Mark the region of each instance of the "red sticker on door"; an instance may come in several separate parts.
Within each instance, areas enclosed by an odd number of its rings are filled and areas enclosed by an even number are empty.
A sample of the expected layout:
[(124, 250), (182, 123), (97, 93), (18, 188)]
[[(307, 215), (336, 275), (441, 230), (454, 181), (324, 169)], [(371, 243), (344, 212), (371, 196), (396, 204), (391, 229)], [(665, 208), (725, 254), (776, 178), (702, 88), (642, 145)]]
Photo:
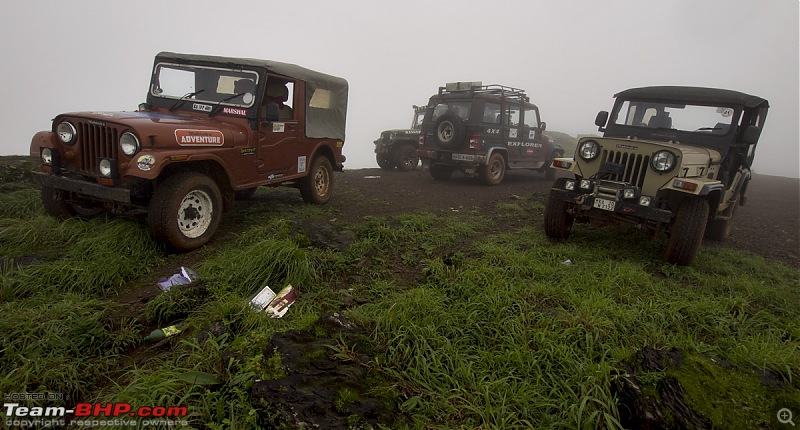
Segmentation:
[(175, 135), (177, 143), (182, 146), (222, 146), (224, 142), (224, 136), (222, 132), (217, 130), (202, 130), (180, 129), (175, 130)]

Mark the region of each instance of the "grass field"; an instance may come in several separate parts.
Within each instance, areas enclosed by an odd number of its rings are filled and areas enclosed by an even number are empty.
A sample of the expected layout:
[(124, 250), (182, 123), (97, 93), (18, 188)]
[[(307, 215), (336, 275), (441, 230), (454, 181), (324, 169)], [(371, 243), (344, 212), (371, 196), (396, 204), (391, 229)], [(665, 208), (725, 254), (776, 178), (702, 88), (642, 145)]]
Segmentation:
[[(236, 208), (235, 218), (248, 221), (212, 248), (195, 254), (191, 265), (205, 282), (198, 286), (177, 287), (148, 301), (140, 315), (131, 315), (117, 298), (120, 293), (145, 286), (182, 258), (164, 252), (138, 221), (110, 216), (87, 221), (56, 221), (43, 213), (36, 189), (27, 188), (0, 194), (0, 247), (6, 257), (0, 276), (0, 328), (5, 335), (0, 361), (0, 393), (63, 393), (73, 402), (127, 402), (141, 406), (186, 405), (192, 427), (216, 429), (291, 428), (290, 423), (253, 403), (249, 392), (255, 381), (282, 378), (287, 372), (279, 352), (265, 349), (273, 333), (306, 328), (326, 312), (341, 311), (352, 321), (369, 329), (371, 390), (382, 393), (387, 408), (397, 408), (397, 420), (380, 424), (385, 428), (566, 428), (620, 428), (630, 417), (630, 392), (663, 406), (668, 394), (686, 404), (692, 412), (678, 417), (662, 406), (661, 425), (678, 428), (691, 421), (725, 429), (780, 428), (774, 414), (784, 406), (800, 414), (800, 271), (753, 255), (720, 247), (706, 247), (692, 268), (671, 266), (658, 259), (660, 245), (622, 227), (599, 230), (576, 229), (570, 242), (557, 243), (546, 239), (539, 225), (510, 227), (508, 221), (524, 216), (541, 219), (544, 198), (530, 197), (497, 206), (503, 216), (492, 219), (477, 211), (405, 214), (382, 218), (370, 217), (336, 227), (350, 232), (351, 242), (342, 252), (313, 244), (296, 220), (324, 220), (324, 210), (301, 204), (276, 213), (265, 200)], [(266, 284), (278, 288), (288, 283), (298, 287), (301, 296), (284, 319), (273, 319), (249, 309), (248, 298)], [(187, 332), (156, 345), (142, 343), (142, 336), (154, 328), (179, 321), (190, 322)], [(360, 347), (341, 342), (330, 350), (332, 360), (352, 360)], [(342, 388), (336, 407), (343, 413), (360, 395)], [(351, 416), (349, 428), (368, 428), (362, 417)]]

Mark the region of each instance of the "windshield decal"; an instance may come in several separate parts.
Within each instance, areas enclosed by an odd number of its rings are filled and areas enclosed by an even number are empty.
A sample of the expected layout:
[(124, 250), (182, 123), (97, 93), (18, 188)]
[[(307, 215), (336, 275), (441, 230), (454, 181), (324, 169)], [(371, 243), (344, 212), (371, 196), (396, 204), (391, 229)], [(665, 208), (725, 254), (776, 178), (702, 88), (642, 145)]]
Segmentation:
[(222, 146), (224, 142), (224, 136), (222, 132), (217, 130), (202, 130), (180, 129), (175, 129), (175, 135), (177, 143), (182, 146)]
[(245, 109), (241, 109), (226, 107), (223, 108), (223, 113), (234, 115), (246, 116), (247, 115), (247, 111)]

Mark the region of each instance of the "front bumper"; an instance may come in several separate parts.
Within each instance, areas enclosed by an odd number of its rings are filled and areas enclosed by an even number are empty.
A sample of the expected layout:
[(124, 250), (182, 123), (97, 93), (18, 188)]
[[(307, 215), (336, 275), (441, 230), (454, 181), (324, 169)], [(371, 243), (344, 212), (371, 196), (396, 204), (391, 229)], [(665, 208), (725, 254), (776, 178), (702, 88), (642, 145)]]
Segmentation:
[(82, 180), (74, 179), (47, 173), (39, 172), (33, 172), (42, 185), (71, 192), (98, 200), (124, 203), (131, 204), (130, 190), (126, 188), (114, 187), (107, 186)]
[[(651, 221), (669, 223), (672, 217), (672, 212), (668, 210), (660, 209), (647, 206), (643, 206), (633, 201), (629, 202), (621, 199), (611, 199), (606, 196), (599, 197), (592, 193), (584, 193), (562, 189), (552, 188), (550, 197), (573, 204), (577, 208), (579, 213), (590, 217), (603, 218), (613, 217), (629, 219), (629, 220), (640, 219)], [(613, 210), (602, 209), (595, 206), (595, 201), (598, 199), (615, 202)], [(603, 206), (600, 201), (597, 201), (598, 205)]]

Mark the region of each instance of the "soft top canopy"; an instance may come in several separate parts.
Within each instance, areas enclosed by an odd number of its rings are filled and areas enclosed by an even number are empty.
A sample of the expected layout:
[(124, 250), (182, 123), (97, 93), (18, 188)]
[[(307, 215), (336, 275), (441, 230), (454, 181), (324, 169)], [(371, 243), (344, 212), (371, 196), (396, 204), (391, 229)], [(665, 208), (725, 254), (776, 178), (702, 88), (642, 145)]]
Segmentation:
[(190, 54), (185, 54), (170, 52), (160, 52), (156, 57), (156, 61), (196, 62), (222, 65), (228, 67), (240, 67), (263, 68), (273, 73), (301, 80), (306, 82), (306, 136), (313, 138), (332, 138), (344, 140), (348, 92), (348, 84), (345, 79), (312, 70), (293, 64), (269, 60)]
[(650, 87), (644, 87), (625, 90), (615, 94), (614, 98), (637, 99), (648, 99), (667, 100), (679, 102), (700, 103), (715, 103), (737, 105), (742, 105), (750, 108), (759, 106), (763, 104), (763, 107), (769, 107), (768, 101), (759, 97), (750, 95), (736, 91), (713, 88), (678, 86), (654, 86)]

